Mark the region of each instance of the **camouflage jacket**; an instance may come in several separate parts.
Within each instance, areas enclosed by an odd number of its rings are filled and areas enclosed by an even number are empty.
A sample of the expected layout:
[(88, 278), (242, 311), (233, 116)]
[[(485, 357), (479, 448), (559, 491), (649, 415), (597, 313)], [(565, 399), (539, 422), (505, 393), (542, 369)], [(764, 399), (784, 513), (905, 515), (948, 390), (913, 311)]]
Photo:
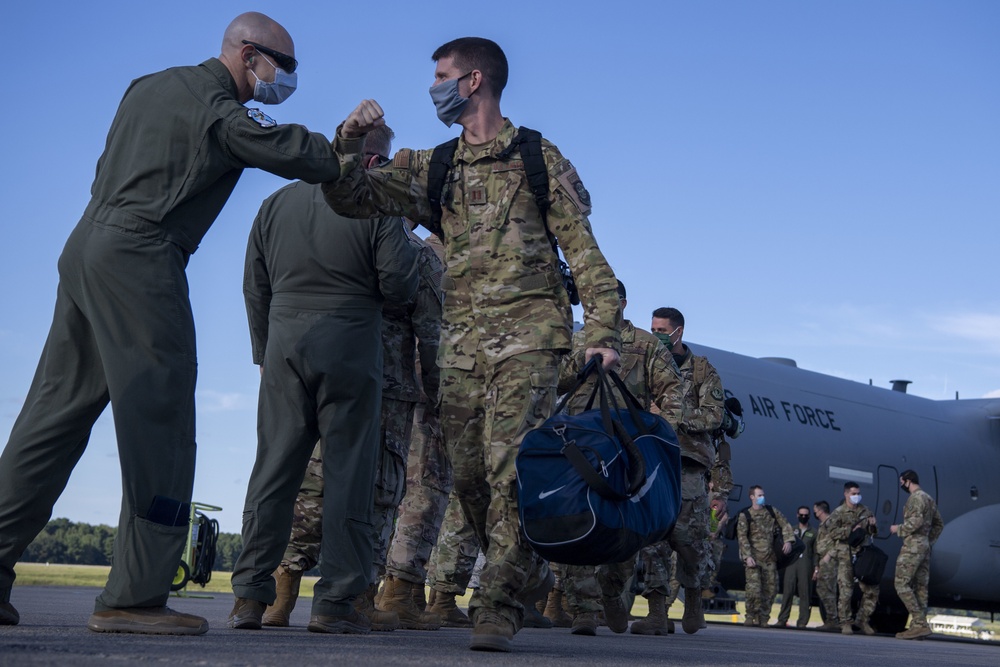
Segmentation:
[(815, 552), (817, 563), (819, 559), (823, 557), (834, 548), (834, 542), (830, 539), (827, 527), (828, 522), (821, 522), (816, 531)]
[[(680, 374), (667, 348), (652, 334), (636, 327), (628, 320), (623, 320), (621, 331), (622, 348), (620, 361), (615, 369), (629, 390), (647, 411), (654, 403), (662, 415), (676, 430), (682, 411)], [(571, 388), (584, 365), (585, 349), (585, 339), (582, 332), (578, 330), (573, 337), (573, 354), (564, 356), (560, 369), (559, 392), (564, 393)], [(596, 383), (596, 376), (591, 376), (570, 401), (568, 407), (570, 415), (582, 412)], [(620, 407), (624, 407), (623, 400), (616, 389), (615, 395)]]
[(904, 519), (897, 529), (897, 533), (908, 546), (911, 541), (917, 544), (922, 542), (929, 546), (937, 540), (944, 528), (943, 520), (932, 497), (920, 488), (910, 495), (904, 507)]
[[(852, 548), (848, 545), (848, 539), (855, 526), (873, 516), (870, 510), (861, 503), (852, 508), (845, 502), (833, 510), (825, 524), (826, 537), (830, 542), (830, 547), (833, 551), (835, 557), (857, 553), (862, 545)], [(867, 533), (873, 536), (877, 534), (877, 525), (868, 525)]]
[(684, 355), (674, 355), (681, 377), (683, 389), (683, 418), (678, 433), (682, 456), (692, 459), (707, 468), (712, 468), (716, 458), (715, 437), (714, 432), (721, 427), (724, 414), (724, 402), (725, 398), (720, 377), (715, 369), (705, 357), (695, 355), (687, 348)]
[[(441, 279), (444, 265), (430, 246), (407, 230), (407, 240), (418, 252), (417, 263), (419, 282), (416, 294), (408, 303), (386, 302), (383, 307), (382, 339), (383, 343), (383, 396), (401, 401), (418, 402), (425, 396), (436, 400), (439, 384), (439, 372), (436, 360), (438, 352), (442, 304)], [(418, 385), (417, 371), (418, 367), (421, 376)], [(419, 354), (419, 364), (414, 363)]]
[(784, 542), (793, 541), (795, 536), (792, 526), (778, 509), (772, 507), (774, 514), (774, 519), (766, 508), (756, 510), (748, 508), (738, 514), (737, 538), (741, 559), (744, 560), (748, 557), (753, 557), (755, 561), (763, 563), (774, 563), (777, 559), (773, 547), (773, 535), (776, 522), (780, 528)]
[[(460, 137), (452, 169), (443, 189), (441, 223), (446, 260), (443, 287), (445, 295), (439, 363), (444, 367), (471, 369), (479, 351), (491, 365), (523, 352), (546, 349), (571, 349), (572, 312), (546, 228), (528, 184), (518, 152), (504, 160), (497, 157), (512, 141), (517, 129), (506, 119), (497, 137), (476, 155)], [(584, 311), (586, 346), (619, 348), (618, 328), (621, 318), (615, 277), (598, 246), (587, 217), (591, 201), (574, 168), (549, 141), (542, 140), (543, 155), (550, 177), (548, 229), (556, 237), (576, 280)], [(433, 215), (427, 194), (427, 174), (433, 150), (401, 149), (390, 164), (365, 171), (361, 164), (363, 138), (344, 139), (339, 130), (333, 146), (341, 162), (340, 180), (323, 185), (328, 203), (336, 210), (365, 218), (389, 211), (423, 224)]]

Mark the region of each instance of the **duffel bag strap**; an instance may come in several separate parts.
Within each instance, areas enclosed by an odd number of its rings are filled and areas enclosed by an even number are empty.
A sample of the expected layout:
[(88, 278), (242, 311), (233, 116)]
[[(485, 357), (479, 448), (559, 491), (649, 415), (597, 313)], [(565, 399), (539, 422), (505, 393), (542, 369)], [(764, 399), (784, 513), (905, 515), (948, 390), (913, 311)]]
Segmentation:
[[(596, 356), (589, 360), (577, 375), (577, 378), (574, 384), (561, 399), (556, 406), (553, 414), (558, 414), (562, 412), (568, 402), (584, 384), (589, 376), (594, 373), (599, 365), (600, 356)], [(593, 401), (593, 394), (590, 400)]]
[(574, 441), (570, 441), (562, 448), (561, 452), (590, 487), (601, 496), (609, 500), (620, 502), (627, 500), (627, 496), (619, 493), (613, 489), (591, 465)]
[[(638, 492), (646, 482), (645, 465), (644, 458), (638, 448), (620, 420), (612, 417), (608, 397), (615, 407), (615, 416), (619, 409), (608, 379), (607, 374), (602, 365), (598, 365), (600, 404), (602, 419), (606, 433), (620, 443), (628, 463), (628, 474), (629, 480), (628, 495), (631, 496)], [(637, 414), (633, 419), (638, 421), (637, 426), (643, 423)]]

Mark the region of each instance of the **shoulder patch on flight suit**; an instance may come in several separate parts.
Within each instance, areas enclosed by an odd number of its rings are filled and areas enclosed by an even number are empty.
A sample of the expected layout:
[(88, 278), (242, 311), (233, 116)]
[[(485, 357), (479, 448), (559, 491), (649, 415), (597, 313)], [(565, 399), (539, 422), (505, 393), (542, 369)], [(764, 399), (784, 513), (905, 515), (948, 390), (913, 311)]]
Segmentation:
[(412, 153), (411, 149), (400, 149), (393, 157), (392, 164), (393, 168), (405, 169), (409, 169), (410, 158)]
[(259, 109), (255, 108), (250, 108), (247, 112), (249, 118), (264, 128), (268, 128), (277, 126), (277, 122)]
[(725, 398), (724, 397), (723, 391), (717, 387), (712, 390), (711, 394), (714, 399), (721, 401)]
[(588, 215), (591, 211), (591, 199), (589, 193), (584, 186), (575, 168), (570, 169), (558, 175), (557, 179), (562, 186), (566, 191), (570, 198), (583, 215)]

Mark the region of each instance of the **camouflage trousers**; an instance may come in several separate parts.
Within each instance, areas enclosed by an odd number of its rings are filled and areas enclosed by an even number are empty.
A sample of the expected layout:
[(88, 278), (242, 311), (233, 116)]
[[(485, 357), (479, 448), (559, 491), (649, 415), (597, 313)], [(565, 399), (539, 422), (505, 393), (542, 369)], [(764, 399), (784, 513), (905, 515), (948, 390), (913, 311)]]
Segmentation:
[(856, 623), (867, 622), (876, 607), (879, 593), (879, 586), (866, 584), (860, 581), (856, 582), (862, 593), (862, 599), (856, 617), (852, 615), (852, 600), (855, 582), (853, 566), (850, 556), (845, 553), (837, 556), (838, 614), (841, 625), (853, 621)]
[(410, 450), (407, 465), (406, 491), (400, 508), (395, 530), (386, 560), (386, 571), (394, 577), (414, 583), (422, 583), (428, 578), (427, 565), (438, 538), (453, 485), (452, 468), (447, 456), (437, 420), (426, 420), (422, 403), (415, 410)]
[(706, 562), (708, 567), (702, 578), (702, 589), (714, 589), (718, 582), (718, 574), (726, 545), (721, 536), (717, 536), (708, 540), (706, 546), (708, 558)]
[(681, 508), (676, 524), (668, 537), (669, 545), (678, 554), (677, 579), (681, 586), (688, 588), (700, 588), (709, 556), (705, 549), (705, 543), (708, 537), (709, 507), (706, 468), (687, 459), (682, 459), (681, 482)]
[(922, 542), (910, 539), (905, 540), (896, 561), (894, 584), (897, 594), (910, 614), (911, 618), (911, 627), (920, 626), (927, 626), (926, 613), (928, 601), (928, 587), (930, 567), (930, 549), (926, 537)]
[(427, 578), (431, 587), (440, 592), (464, 595), (469, 585), (480, 549), (479, 541), (471, 524), (466, 520), (457, 496), (452, 492), (449, 498), (440, 530), (427, 567)]
[(441, 417), (443, 434), (454, 472), (455, 490), (466, 519), (472, 526), (486, 556), (479, 587), (469, 603), (474, 623), (481, 609), (498, 611), (520, 629), (524, 610), (516, 595), (542, 570), (543, 563), (525, 540), (519, 524), (515, 459), (522, 438), (528, 431), (541, 425), (553, 413), (561, 352), (553, 350), (538, 350), (509, 357), (494, 365), (488, 364), (484, 354), (479, 350), (471, 370), (441, 367)]
[(777, 571), (775, 562), (766, 562), (756, 561), (756, 567), (746, 567), (746, 618), (758, 618), (761, 625), (765, 625), (769, 619), (773, 603), (777, 593)]
[[(386, 554), (399, 505), (405, 491), (405, 463), (408, 451), (414, 403), (383, 397), (381, 411), (381, 445), (378, 453), (374, 499), (374, 529), (375, 545), (372, 568), (372, 582), (384, 574)], [(317, 443), (310, 460), (296, 501), (289, 543), (282, 561), (289, 569), (305, 571), (317, 565), (322, 537), (323, 476), (321, 449)]]
[(817, 565), (819, 569), (816, 581), (816, 591), (826, 615), (825, 622), (832, 624), (839, 624), (840, 618), (838, 614), (837, 583), (837, 560), (833, 559), (825, 563), (817, 555)]
[[(569, 611), (574, 615), (602, 610), (601, 596), (612, 597), (624, 595), (631, 599), (631, 591), (626, 590), (630, 579), (641, 575), (642, 581), (641, 593), (647, 597), (654, 591), (670, 599), (671, 594), (676, 597), (676, 582), (672, 582), (676, 566), (676, 556), (666, 540), (641, 549), (635, 558), (620, 563), (595, 566), (564, 566), (563, 589), (566, 595)], [(636, 573), (637, 562), (641, 567)]]

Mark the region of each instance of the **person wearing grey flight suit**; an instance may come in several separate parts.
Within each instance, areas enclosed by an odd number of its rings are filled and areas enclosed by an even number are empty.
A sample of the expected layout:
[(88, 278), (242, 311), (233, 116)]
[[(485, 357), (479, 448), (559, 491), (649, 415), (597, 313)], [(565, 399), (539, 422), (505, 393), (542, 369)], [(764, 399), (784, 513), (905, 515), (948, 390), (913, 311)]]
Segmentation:
[(259, 110), (243, 107), (244, 102), (279, 103), (296, 88), (294, 45), (286, 29), (265, 15), (252, 12), (239, 15), (226, 29), (220, 56), (195, 66), (177, 67), (134, 80), (124, 95), (110, 129), (91, 190), (91, 200), (65, 246), (58, 263), (60, 277), (53, 320), (37, 371), (0, 461), (0, 625), (19, 623), (19, 614), (10, 602), (15, 563), (42, 528), (86, 447), (93, 425), (110, 402), (113, 410), (122, 477), (123, 497), (110, 574), (87, 625), (92, 631), (200, 635), (209, 629), (205, 618), (174, 612), (165, 606), (188, 534), (196, 452), (195, 424), (196, 341), (185, 270), (192, 254), (228, 199), (244, 168), (257, 167), (284, 177), (319, 182), (337, 178), (340, 166), (326, 137), (298, 125), (281, 125)]
[[(373, 512), (383, 378), (382, 313), (383, 301), (408, 302), (418, 288), (417, 248), (408, 241), (400, 217), (359, 220), (342, 217), (329, 208), (318, 185), (296, 183), (279, 190), (262, 204), (248, 240), (244, 286), (255, 363), (261, 365), (257, 458), (249, 482), (243, 516), (243, 551), (234, 566), (232, 584), (236, 600), (228, 625), (238, 629), (260, 629), (266, 606), (276, 600), (275, 572), (288, 545), (295, 503), (315, 442), (321, 441), (324, 487), (319, 580), (315, 586), (309, 631), (335, 633), (367, 633), (372, 621), (351, 604), (371, 583), (375, 533)], [(391, 132), (383, 125), (365, 139), (369, 165), (387, 154)]]

